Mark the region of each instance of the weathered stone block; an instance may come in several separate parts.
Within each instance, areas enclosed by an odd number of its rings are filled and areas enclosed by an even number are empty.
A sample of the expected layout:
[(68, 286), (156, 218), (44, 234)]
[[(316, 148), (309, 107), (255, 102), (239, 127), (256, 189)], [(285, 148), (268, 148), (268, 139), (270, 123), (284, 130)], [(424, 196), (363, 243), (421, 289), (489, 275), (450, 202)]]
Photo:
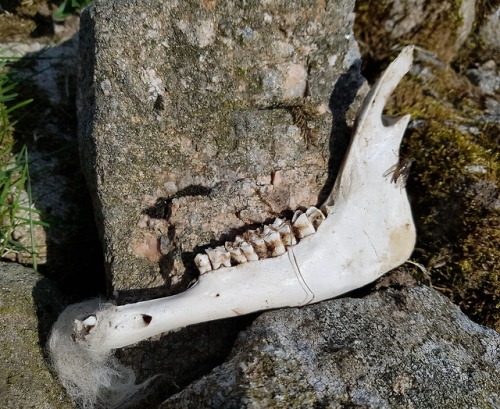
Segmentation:
[(238, 230), (322, 201), (321, 193), (331, 186), (339, 163), (331, 158), (341, 156), (353, 117), (348, 110), (363, 82), (358, 71), (358, 51), (352, 32), (354, 1), (315, 2), (310, 1), (235, 2), (198, 1), (168, 2), (157, 0), (148, 2), (126, 1), (98, 2), (82, 15), (81, 48), (80, 126), (81, 153), (88, 181), (95, 198), (95, 206), (104, 246), (110, 288), (130, 300), (141, 296), (128, 290), (150, 289), (148, 296), (168, 293), (174, 284), (186, 285), (196, 273), (193, 260), (196, 252), (234, 237)]
[(45, 359), (43, 350), (50, 327), (62, 306), (60, 294), (53, 283), (33, 270), (14, 263), (0, 262), (0, 407), (4, 409), (32, 408), (49, 409), (70, 409), (75, 407), (66, 397), (63, 389), (56, 381), (50, 372)]
[(229, 359), (210, 373), (167, 400), (161, 405), (161, 409), (200, 408), (340, 408), (353, 407), (376, 408), (498, 408), (500, 401), (498, 382), (500, 371), (500, 334), (472, 322), (454, 305), (442, 295), (427, 287), (412, 287), (399, 290), (392, 288), (361, 298), (343, 298), (293, 310), (285, 309), (262, 314), (247, 331), (241, 332)]

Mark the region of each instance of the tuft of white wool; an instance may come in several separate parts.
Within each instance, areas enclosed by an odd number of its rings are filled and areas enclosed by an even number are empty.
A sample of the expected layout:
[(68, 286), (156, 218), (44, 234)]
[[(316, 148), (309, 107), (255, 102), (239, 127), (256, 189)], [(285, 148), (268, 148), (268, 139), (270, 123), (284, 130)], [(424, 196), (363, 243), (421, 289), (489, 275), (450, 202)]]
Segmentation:
[(88, 409), (98, 408), (109, 409), (114, 408), (140, 400), (144, 395), (144, 389), (153, 378), (139, 385), (135, 384), (136, 377), (133, 370), (121, 364), (114, 356), (114, 350), (99, 350), (88, 348), (83, 343), (74, 341), (75, 317), (84, 319), (97, 311), (101, 311), (114, 306), (110, 303), (103, 303), (98, 299), (92, 299), (87, 301), (72, 305), (66, 308), (53, 326), (47, 345), (52, 366), (57, 375), (59, 380), (69, 395), (81, 408)]

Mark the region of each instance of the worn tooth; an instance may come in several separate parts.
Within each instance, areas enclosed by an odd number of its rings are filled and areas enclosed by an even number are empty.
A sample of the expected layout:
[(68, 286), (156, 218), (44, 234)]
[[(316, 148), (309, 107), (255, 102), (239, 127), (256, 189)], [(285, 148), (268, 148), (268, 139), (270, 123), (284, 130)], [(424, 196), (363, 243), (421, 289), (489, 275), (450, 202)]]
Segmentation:
[(285, 223), (285, 220), (280, 218), (276, 218), (271, 226), (277, 230)]
[(268, 256), (268, 252), (266, 244), (261, 234), (260, 230), (256, 230), (254, 231), (249, 231), (245, 233), (247, 237), (247, 241), (251, 244), (259, 258), (267, 258)]
[(262, 236), (265, 240), (265, 236), (277, 230), (274, 227), (274, 226), (265, 225), (263, 228), (262, 232)]
[(240, 242), (230, 243), (232, 242), (226, 242), (225, 245), (226, 250), (230, 253), (231, 261), (235, 264), (239, 264), (246, 263), (247, 259), (243, 253), (241, 248), (240, 247)]
[(315, 229), (316, 231), (318, 228), (325, 219), (325, 215), (317, 208), (313, 206), (312, 206), (307, 209), (305, 214), (311, 222)]
[(255, 251), (251, 244), (245, 241), (241, 241), (239, 245), (240, 248), (247, 260), (248, 261), (255, 261), (259, 260), (259, 256), (258, 255)]
[(250, 234), (250, 243), (254, 248), (255, 251), (259, 257), (260, 258), (266, 258), (269, 256), (267, 247), (265, 242), (259, 229), (255, 231), (251, 231)]
[(296, 243), (297, 245), (297, 240), (295, 236), (292, 231), (291, 226), (289, 229), (290, 231), (286, 233), (281, 233), (282, 237), (283, 244), (287, 247), (294, 246)]
[(236, 236), (235, 240), (233, 244), (235, 246), (239, 247), (247, 260), (248, 261), (255, 261), (259, 260), (259, 258), (251, 244), (246, 241), (240, 236)]
[(216, 247), (216, 249), (221, 252), (221, 262), (222, 266), (227, 267), (231, 267), (231, 261), (230, 253), (227, 251), (226, 250), (224, 246), (223, 246)]
[(199, 253), (195, 256), (194, 261), (196, 266), (198, 267), (200, 274), (204, 274), (209, 271), (213, 269), (212, 268), (208, 255)]
[(302, 238), (306, 237), (315, 233), (315, 229), (313, 225), (305, 213), (298, 210), (294, 214), (292, 220), (292, 224), (296, 232), (297, 232), (298, 238)]
[(289, 221), (278, 218), (273, 222), (272, 228), (273, 227), (280, 233), (283, 245), (287, 247), (297, 244), (297, 240), (294, 234), (293, 235), (293, 230), (291, 225)]
[(280, 233), (273, 227), (265, 226), (264, 229), (264, 240), (268, 247), (271, 252), (271, 257), (276, 257), (285, 253), (286, 251), (285, 247), (281, 239)]
[(206, 249), (205, 251), (207, 254), (212, 266), (215, 271), (222, 266), (227, 267), (231, 267), (230, 258), (230, 254), (223, 246), (219, 246), (212, 249)]

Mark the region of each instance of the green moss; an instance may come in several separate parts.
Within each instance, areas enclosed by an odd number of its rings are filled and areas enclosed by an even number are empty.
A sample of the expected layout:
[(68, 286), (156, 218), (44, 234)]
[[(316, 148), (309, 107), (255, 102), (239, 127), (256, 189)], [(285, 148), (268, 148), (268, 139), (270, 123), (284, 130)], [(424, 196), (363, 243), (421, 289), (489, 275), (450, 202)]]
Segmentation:
[(415, 259), (426, 266), (430, 273), (431, 284), (447, 295), (474, 319), (500, 331), (500, 282), (498, 278), (498, 267), (500, 263), (500, 210), (496, 202), (498, 195), (499, 158), (500, 154), (495, 135), (499, 133), (498, 124), (483, 124), (480, 119), (481, 98), (476, 90), (450, 69), (434, 65), (430, 68), (433, 73), (424, 80), (410, 76), (402, 82), (396, 91), (388, 109), (389, 113), (410, 113), (415, 122), (404, 139), (404, 155), (416, 158), (408, 187), (418, 231), (417, 249), (414, 255)]
[[(423, 3), (420, 11), (415, 11), (416, 5), (410, 1), (402, 1), (401, 3), (404, 8), (402, 13), (394, 10), (392, 1), (383, 0), (379, 1), (360, 0), (355, 3), (356, 18), (354, 28), (355, 35), (360, 47), (364, 63), (378, 71), (373, 65), (387, 62), (393, 55), (395, 49), (402, 46), (412, 44), (436, 54), (441, 60), (448, 62), (455, 58), (457, 51), (457, 42), (459, 29), (463, 22), (460, 10), (462, 0), (448, 0), (439, 2), (428, 0)], [(412, 24), (411, 29), (401, 30), (407, 23)], [(402, 31), (396, 31), (394, 26)]]
[[(482, 94), (448, 65), (435, 63), (426, 67), (430, 74), (417, 77), (407, 76), (397, 89), (388, 110), (388, 114), (409, 113), (416, 121), (404, 140), (403, 152), (416, 159), (408, 188), (411, 195), (414, 213), (418, 229), (418, 242), (414, 258), (428, 268), (432, 285), (447, 295), (475, 320), (500, 330), (500, 285), (498, 276), (500, 261), (500, 219), (498, 203), (499, 150), (497, 136), (500, 132), (498, 123), (485, 123), (480, 120), (483, 108)], [(451, 44), (457, 39), (452, 35), (461, 20), (458, 10), (460, 1), (449, 2), (450, 8), (446, 13), (436, 13), (432, 21), (427, 21), (407, 35), (395, 39), (385, 27), (389, 6), (386, 2), (372, 2), (364, 0), (357, 3), (357, 13), (355, 29), (368, 69), (374, 74), (380, 71), (384, 62), (392, 57), (394, 47), (412, 43), (434, 52), (445, 62), (453, 57)], [(485, 0), (476, 3), (476, 21), (472, 33), (456, 58), (453, 66), (462, 72), (470, 67), (472, 62), (483, 62), (494, 57), (479, 41), (478, 31), (482, 21), (492, 12), (492, 4)], [(447, 24), (442, 24), (444, 16)]]
[(49, 7), (47, 0), (8, 0), (2, 3), (2, 8), (7, 12), (0, 15), (0, 33), (2, 33), (2, 42), (6, 43), (16, 41), (23, 41), (28, 38), (33, 34), (40, 34), (40, 25), (44, 25), (44, 20), (39, 12), (42, 7)]
[(7, 41), (15, 41), (20, 37), (24, 35), (33, 31), (36, 27), (35, 23), (29, 20), (26, 20), (14, 15), (5, 15), (0, 18), (0, 31), (4, 40)]

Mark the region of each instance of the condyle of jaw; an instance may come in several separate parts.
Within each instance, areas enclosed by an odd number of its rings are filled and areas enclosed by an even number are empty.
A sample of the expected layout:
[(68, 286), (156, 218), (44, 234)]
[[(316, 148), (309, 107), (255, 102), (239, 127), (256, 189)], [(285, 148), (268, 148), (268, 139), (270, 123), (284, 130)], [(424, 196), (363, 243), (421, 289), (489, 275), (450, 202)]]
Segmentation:
[(89, 310), (74, 318), (73, 340), (93, 349), (111, 349), (123, 347), (160, 333), (193, 324), (273, 308), (305, 305), (337, 296), (367, 284), (406, 261), (413, 251), (416, 235), (406, 191), (390, 171), (398, 162), (397, 153), (410, 116), (395, 118), (383, 117), (382, 112), (388, 97), (411, 67), (413, 48), (406, 46), (373, 87), (364, 102), (356, 122), (352, 140), (338, 178), (325, 203), (318, 209), (312, 207), (303, 212), (296, 212), (291, 221), (277, 219), (270, 225), (248, 232), (221, 246), (196, 255), (195, 262), (201, 274), (197, 283), (186, 292), (167, 298), (108, 308), (100, 311)]

